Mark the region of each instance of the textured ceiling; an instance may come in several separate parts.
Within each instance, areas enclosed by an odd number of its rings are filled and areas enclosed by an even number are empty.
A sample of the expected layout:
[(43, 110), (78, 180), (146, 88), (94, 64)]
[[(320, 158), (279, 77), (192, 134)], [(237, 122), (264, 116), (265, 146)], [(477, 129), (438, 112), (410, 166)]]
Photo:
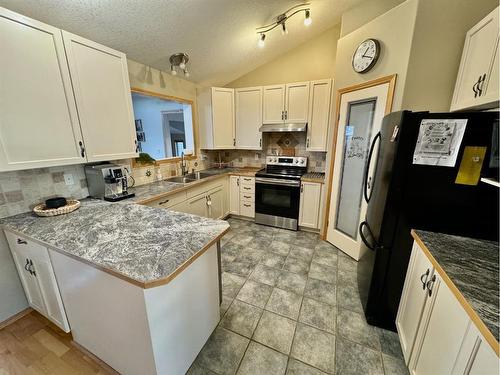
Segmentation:
[(306, 28), (303, 24), (303, 15), (297, 15), (288, 22), (289, 35), (282, 36), (278, 28), (268, 34), (265, 48), (258, 48), (255, 28), (271, 22), (275, 16), (302, 1), (278, 0), (0, 0), (0, 5), (25, 15), (90, 39), (126, 53), (129, 58), (158, 69), (169, 70), (168, 58), (172, 53), (185, 52), (190, 56), (189, 68), (191, 75), (189, 80), (205, 85), (224, 85), (324, 31), (340, 21), (341, 14), (364, 0), (311, 0), (312, 25)]

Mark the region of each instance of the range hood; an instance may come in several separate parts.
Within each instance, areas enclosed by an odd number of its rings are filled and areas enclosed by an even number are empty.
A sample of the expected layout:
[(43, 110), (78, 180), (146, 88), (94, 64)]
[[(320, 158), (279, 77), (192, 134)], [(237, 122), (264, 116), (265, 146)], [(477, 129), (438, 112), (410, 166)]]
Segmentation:
[(307, 129), (307, 123), (280, 123), (278, 124), (263, 124), (259, 129), (260, 132), (305, 132)]

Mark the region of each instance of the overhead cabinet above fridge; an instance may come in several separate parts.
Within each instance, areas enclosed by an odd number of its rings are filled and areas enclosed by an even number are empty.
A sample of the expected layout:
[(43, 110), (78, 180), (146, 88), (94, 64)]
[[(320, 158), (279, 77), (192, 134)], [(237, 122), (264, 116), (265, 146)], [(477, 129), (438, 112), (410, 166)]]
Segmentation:
[(28, 169), (117, 159), (137, 156), (135, 130), (132, 111), (126, 56), (119, 52), (10, 11), (0, 7), (0, 41), (2, 82), (0, 93), (0, 171)]

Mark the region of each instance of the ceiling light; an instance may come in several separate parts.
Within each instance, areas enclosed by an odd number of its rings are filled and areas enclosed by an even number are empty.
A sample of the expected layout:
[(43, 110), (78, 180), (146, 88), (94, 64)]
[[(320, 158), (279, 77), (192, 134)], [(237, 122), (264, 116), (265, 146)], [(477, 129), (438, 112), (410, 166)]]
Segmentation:
[(258, 44), (262, 48), (264, 44), (265, 34), (270, 31), (279, 26), (281, 26), (281, 31), (283, 35), (288, 34), (288, 30), (286, 26), (286, 21), (293, 16), (298, 13), (303, 12), (305, 13), (304, 25), (309, 26), (312, 22), (310, 10), (309, 3), (303, 3), (305, 4), (300, 4), (289, 9), (285, 12), (279, 15), (275, 19), (275, 21), (268, 25), (257, 28), (256, 31), (260, 36)]
[(266, 36), (265, 34), (261, 34), (258, 42), (258, 46), (261, 48), (263, 48), (265, 45), (265, 40)]
[(305, 13), (304, 25), (307, 26), (311, 25), (312, 21), (312, 18), (310, 16), (310, 10), (306, 10)]
[(173, 75), (177, 75), (177, 68), (182, 71), (183, 71), (185, 77), (189, 77), (189, 73), (187, 69), (187, 64), (189, 60), (189, 56), (187, 54), (183, 53), (177, 53), (172, 55), (171, 55), (169, 60), (171, 65), (171, 74)]

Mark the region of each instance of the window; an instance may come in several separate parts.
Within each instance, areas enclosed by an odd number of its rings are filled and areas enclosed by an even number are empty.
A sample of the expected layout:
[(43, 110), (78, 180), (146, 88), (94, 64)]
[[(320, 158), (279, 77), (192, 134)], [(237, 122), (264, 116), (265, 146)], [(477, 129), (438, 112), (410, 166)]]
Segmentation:
[(139, 151), (148, 154), (153, 158), (157, 160), (180, 157), (182, 153), (194, 153), (195, 148), (194, 145), (192, 111), (192, 104), (188, 101), (183, 102), (170, 99), (166, 97), (145, 94), (145, 93), (132, 91), (132, 98)]

